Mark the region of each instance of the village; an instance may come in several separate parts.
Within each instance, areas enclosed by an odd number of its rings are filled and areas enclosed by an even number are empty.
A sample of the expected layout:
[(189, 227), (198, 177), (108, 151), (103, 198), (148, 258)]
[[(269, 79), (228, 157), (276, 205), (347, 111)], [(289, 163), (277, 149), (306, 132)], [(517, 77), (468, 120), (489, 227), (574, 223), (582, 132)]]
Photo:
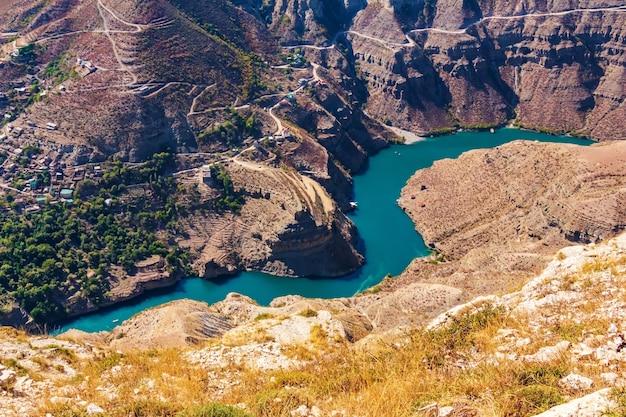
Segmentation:
[[(6, 196), (8, 210), (13, 210), (19, 213), (35, 213), (40, 211), (45, 204), (73, 204), (80, 181), (87, 180), (98, 183), (105, 170), (110, 168), (110, 163), (84, 163), (88, 158), (77, 158), (81, 145), (59, 143), (58, 139), (63, 137), (63, 129), (58, 120), (33, 120), (26, 110), (31, 104), (55, 95), (68, 93), (73, 79), (83, 78), (99, 69), (91, 62), (76, 56), (72, 58), (70, 73), (58, 75), (54, 67), (54, 74), (48, 74), (50, 65), (15, 79), (0, 88), (0, 187)], [(293, 140), (291, 132), (273, 112), (278, 107), (291, 105), (295, 100), (295, 94), (313, 82), (322, 82), (314, 71), (312, 79), (300, 78), (296, 89), (284, 95), (277, 103), (264, 108), (276, 126), (274, 130), (265, 133), (262, 138), (244, 140), (240, 147), (229, 152), (227, 160), (250, 150), (256, 150), (262, 155), (268, 156), (265, 146), (279, 144), (284, 140)], [(11, 60), (23, 60), (28, 53), (27, 48), (18, 48), (15, 42), (10, 42), (11, 50), (5, 50), (4, 60), (0, 60), (0, 66)], [(300, 52), (287, 56), (287, 67), (302, 67), (307, 63)], [(204, 163), (220, 162), (224, 157), (204, 154)], [(191, 169), (196, 172), (200, 171), (199, 182), (203, 182), (202, 169), (196, 171), (199, 166)], [(133, 195), (135, 187), (128, 190)]]
[(39, 212), (43, 204), (57, 204), (61, 202), (72, 205), (77, 184), (84, 179), (91, 179), (95, 181), (102, 176), (103, 168), (98, 164), (89, 164), (73, 166), (70, 160), (75, 152), (75, 146), (55, 143), (45, 138), (45, 132), (57, 130), (58, 126), (51, 121), (42, 126), (27, 119), (25, 127), (17, 126), (11, 123), (5, 124), (0, 134), (0, 186), (8, 196), (7, 200), (13, 203), (11, 207), (18, 211), (26, 213)]

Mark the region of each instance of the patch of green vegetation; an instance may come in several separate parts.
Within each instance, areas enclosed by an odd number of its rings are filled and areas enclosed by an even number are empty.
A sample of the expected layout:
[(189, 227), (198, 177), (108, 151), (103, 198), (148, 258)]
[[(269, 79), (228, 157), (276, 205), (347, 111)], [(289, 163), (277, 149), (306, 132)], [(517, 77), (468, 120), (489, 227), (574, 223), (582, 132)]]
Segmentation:
[(275, 316), (269, 313), (261, 313), (255, 317), (254, 320), (255, 321), (260, 321), (273, 318)]
[(34, 43), (30, 43), (25, 46), (18, 48), (18, 56), (16, 61), (23, 64), (31, 64), (35, 60), (37, 56), (37, 52)]
[(266, 417), (289, 416), (291, 411), (292, 411), (302, 404), (306, 404), (309, 402), (304, 394), (295, 390), (279, 389), (275, 389), (262, 392), (257, 395), (253, 407), (254, 415), (258, 417)]
[(579, 338), (581, 338), (585, 329), (585, 325), (583, 324), (571, 322), (567, 323), (560, 323), (560, 322), (551, 327), (551, 331), (560, 336), (562, 340), (573, 342), (578, 342)]
[(123, 415), (131, 415), (135, 417), (176, 417), (180, 409), (178, 407), (170, 403), (157, 400), (146, 400), (142, 401), (139, 401), (127, 406), (123, 407)]
[(211, 174), (214, 179), (216, 184), (220, 189), (222, 194), (219, 198), (212, 201), (211, 204), (212, 208), (219, 213), (230, 211), (237, 214), (240, 214), (243, 204), (245, 204), (245, 199), (240, 191), (235, 191), (232, 181), (226, 170), (223, 166), (218, 164), (211, 167)]
[(376, 294), (380, 292), (381, 290), (381, 286), (379, 285), (374, 285), (374, 286), (367, 289), (362, 292), (361, 294)]
[(211, 403), (209, 404), (203, 405), (190, 408), (181, 412), (176, 415), (178, 417), (252, 417), (252, 415), (238, 408), (229, 405), (218, 403)]
[(429, 259), (429, 263), (436, 265), (440, 263), (451, 261), (452, 259), (450, 256), (438, 250), (434, 250)]
[(272, 22), (272, 13), (275, 8), (275, 0), (264, 0), (259, 8), (259, 14), (268, 25)]
[(604, 411), (603, 416), (610, 417), (622, 417), (626, 416), (626, 388), (613, 388), (610, 393), (609, 398), (615, 405), (610, 406)]
[[(35, 179), (38, 186), (46, 186), (50, 185), (51, 177), (49, 171), (37, 172), (34, 174), (22, 171), (14, 175), (11, 183), (11, 187), (18, 189), (23, 189), (26, 185), (29, 180)], [(23, 166), (28, 166), (31, 160), (25, 157), (21, 157), (15, 160), (17, 163)]]
[[(188, 273), (188, 252), (178, 248), (170, 248), (155, 232), (159, 230), (170, 230), (169, 235), (176, 232), (176, 218), (184, 214), (182, 207), (176, 200), (177, 187), (172, 177), (163, 175), (174, 159), (170, 153), (160, 153), (143, 166), (130, 169), (120, 164), (104, 175), (102, 187), (96, 196), (87, 195), (77, 187), (75, 206), (44, 205), (39, 212), (25, 216), (13, 211), (5, 211), (0, 216), (0, 294), (10, 294), (38, 323), (47, 323), (62, 318), (67, 314), (66, 303), (69, 294), (79, 294), (97, 304), (105, 300), (108, 289), (108, 279), (117, 267), (122, 267), (128, 275), (135, 272), (137, 262), (155, 256), (163, 257), (163, 267), (172, 274)], [(127, 182), (131, 184), (135, 181), (146, 181), (152, 197), (123, 200), (118, 197)], [(2, 205), (16, 205), (9, 197)], [(49, 178), (37, 178), (44, 184)]]
[(52, 411), (55, 413), (53, 415), (57, 417), (88, 417), (86, 410), (77, 409), (72, 406), (68, 404), (57, 405)]
[(44, 69), (44, 75), (46, 79), (51, 80), (53, 85), (58, 85), (67, 80), (71, 78), (78, 78), (78, 75), (75, 70), (74, 67), (69, 65), (69, 61), (71, 58), (71, 56), (64, 53), (57, 58), (49, 62)]
[(17, 374), (19, 376), (26, 376), (28, 373), (28, 369), (19, 364), (16, 359), (13, 358), (3, 359), (2, 364), (4, 366), (13, 369)]
[(102, 359), (100, 361), (97, 366), (100, 371), (103, 372), (112, 368), (117, 365), (121, 364), (123, 357), (120, 353), (113, 352), (108, 354)]
[(42, 154), (40, 153), (42, 152), (41, 148), (37, 147), (38, 146), (26, 145), (28, 146), (24, 147), (22, 153), (27, 156), (30, 157), (34, 155)]
[(515, 378), (520, 384), (525, 386), (538, 384), (543, 385), (556, 385), (560, 379), (567, 375), (567, 369), (565, 366), (557, 365), (544, 365), (535, 364), (522, 369), (516, 373)]
[(533, 385), (523, 386), (511, 394), (504, 411), (503, 415), (509, 417), (519, 417), (538, 414), (551, 408), (565, 401), (556, 388), (544, 385), (534, 384)]
[(469, 124), (467, 125), (461, 124), (460, 127), (467, 130), (478, 131), (483, 131), (499, 127), (499, 124), (495, 123), (477, 123), (475, 124)]
[(450, 134), (455, 132), (457, 128), (455, 127), (443, 127), (441, 128), (433, 129), (428, 133), (432, 136), (441, 136)]
[(226, 113), (224, 122), (213, 128), (200, 133), (198, 140), (202, 143), (207, 143), (220, 142), (232, 147), (239, 146), (246, 137), (261, 137), (260, 121), (253, 114), (246, 118), (242, 117), (238, 112), (233, 109), (229, 109)]
[(541, 126), (534, 129), (532, 129), (542, 133), (550, 135), (557, 135), (562, 133), (562, 131), (557, 129), (549, 128)]
[(52, 351), (59, 356), (65, 357), (66, 359), (71, 361), (75, 359), (75, 357), (74, 353), (70, 350), (66, 348), (58, 346), (58, 345), (51, 344), (46, 347), (46, 349), (48, 349)]
[(575, 130), (570, 132), (569, 133), (570, 136), (582, 139), (587, 139), (589, 138), (583, 131)]

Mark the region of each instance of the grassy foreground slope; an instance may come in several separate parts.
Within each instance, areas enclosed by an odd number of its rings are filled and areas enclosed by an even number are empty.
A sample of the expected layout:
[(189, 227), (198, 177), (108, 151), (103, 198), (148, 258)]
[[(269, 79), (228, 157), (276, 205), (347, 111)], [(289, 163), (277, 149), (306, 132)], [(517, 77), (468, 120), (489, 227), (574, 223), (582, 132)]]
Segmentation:
[[(177, 416), (196, 407), (215, 402), (229, 404), (257, 417), (305, 415), (354, 416), (403, 416), (428, 415), (438, 409), (453, 416), (530, 416), (591, 393), (595, 393), (587, 403), (577, 404), (577, 415), (623, 415), (625, 374), (619, 365), (624, 361), (619, 345), (626, 308), (626, 235), (602, 244), (564, 248), (542, 273), (519, 291), (499, 297), (484, 297), (445, 313), (427, 327), (398, 329), (350, 343), (336, 326), (334, 312), (303, 307), (283, 317), (272, 314), (277, 309), (249, 306), (258, 313), (254, 318), (199, 346), (139, 349), (121, 331), (107, 340), (103, 335), (67, 335), (59, 339), (30, 336), (5, 328), (0, 346), (5, 353), (5, 372), (16, 374), (4, 385), (6, 410), (16, 410), (17, 405), (31, 407), (34, 415), (83, 416), (89, 408), (107, 416)], [(153, 315), (149, 310), (127, 323), (129, 329)], [(25, 381), (30, 381), (31, 391), (24, 392)], [(222, 311), (228, 311), (228, 300), (221, 305)]]

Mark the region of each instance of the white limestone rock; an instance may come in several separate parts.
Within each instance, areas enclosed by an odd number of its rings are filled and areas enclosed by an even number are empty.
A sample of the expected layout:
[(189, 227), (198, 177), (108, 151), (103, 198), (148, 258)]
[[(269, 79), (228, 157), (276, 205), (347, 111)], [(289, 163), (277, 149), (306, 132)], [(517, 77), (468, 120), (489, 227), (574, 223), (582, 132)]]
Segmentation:
[(16, 379), (17, 373), (13, 370), (6, 368), (3, 367), (0, 371), (0, 387), (1, 387), (6, 390), (7, 389), (14, 383)]
[(570, 373), (559, 381), (560, 385), (567, 389), (574, 391), (583, 391), (588, 390), (592, 388), (594, 384), (593, 380), (578, 374)]
[(446, 417), (450, 416), (453, 412), (454, 411), (454, 407), (450, 406), (439, 407), (439, 412), (438, 417)]
[(105, 413), (105, 410), (93, 403), (89, 403), (86, 409), (87, 414), (92, 415), (97, 414), (101, 414)]
[(542, 413), (535, 416), (536, 417), (599, 417), (603, 416), (606, 410), (613, 405), (609, 399), (610, 388), (604, 389), (574, 400), (567, 403), (556, 406)]
[(321, 411), (318, 407), (314, 406), (310, 408), (305, 405), (301, 405), (289, 414), (293, 417), (319, 417), (322, 415)]

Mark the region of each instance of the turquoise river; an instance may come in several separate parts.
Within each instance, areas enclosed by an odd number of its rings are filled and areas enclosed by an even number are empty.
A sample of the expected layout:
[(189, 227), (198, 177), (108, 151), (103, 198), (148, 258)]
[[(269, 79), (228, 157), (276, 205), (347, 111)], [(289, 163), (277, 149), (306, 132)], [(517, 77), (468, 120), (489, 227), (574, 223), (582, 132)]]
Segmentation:
[(429, 252), (410, 220), (397, 205), (396, 201), (407, 180), (416, 170), (431, 166), (433, 161), (445, 158), (455, 158), (463, 152), (473, 149), (494, 147), (518, 139), (586, 144), (590, 141), (566, 137), (550, 136), (538, 133), (507, 128), (494, 132), (457, 132), (456, 134), (427, 139), (410, 145), (395, 145), (370, 158), (369, 167), (365, 173), (354, 177), (354, 194), (359, 208), (349, 215), (357, 226), (367, 260), (365, 265), (356, 272), (345, 277), (332, 279), (318, 278), (292, 278), (276, 277), (256, 272), (245, 272), (233, 277), (208, 281), (198, 278), (186, 278), (172, 288), (152, 291), (136, 299), (66, 322), (54, 329), (54, 334), (73, 328), (89, 331), (110, 330), (118, 323), (145, 309), (177, 299), (188, 298), (212, 303), (222, 300), (231, 291), (249, 296), (262, 305), (267, 305), (273, 298), (289, 294), (298, 294), (306, 297), (327, 298), (350, 296), (380, 282), (386, 274), (399, 275), (413, 258), (426, 256)]

